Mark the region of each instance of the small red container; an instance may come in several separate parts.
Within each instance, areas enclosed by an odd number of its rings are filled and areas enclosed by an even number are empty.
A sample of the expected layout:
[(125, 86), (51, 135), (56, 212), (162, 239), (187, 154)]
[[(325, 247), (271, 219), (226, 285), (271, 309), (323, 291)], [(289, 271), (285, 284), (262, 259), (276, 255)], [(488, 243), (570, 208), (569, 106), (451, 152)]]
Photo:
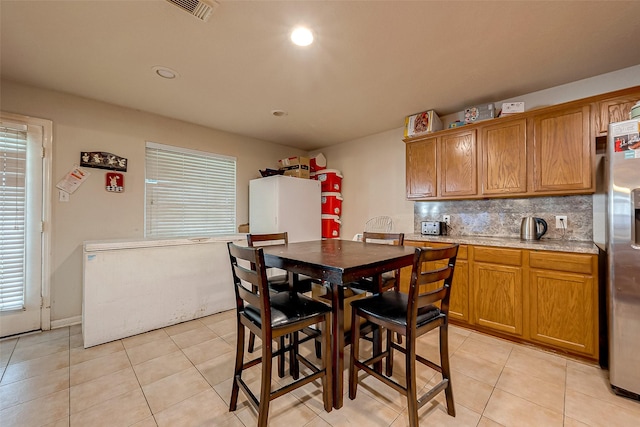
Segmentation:
[(341, 183), (343, 178), (339, 170), (331, 169), (324, 169), (316, 172), (315, 179), (321, 182), (321, 192), (341, 192)]
[(333, 192), (321, 192), (321, 213), (328, 215), (341, 215), (342, 205), (343, 197), (342, 199), (341, 193)]
[(340, 238), (340, 228), (341, 222), (337, 215), (328, 215), (325, 214), (321, 215), (322, 225), (322, 238)]

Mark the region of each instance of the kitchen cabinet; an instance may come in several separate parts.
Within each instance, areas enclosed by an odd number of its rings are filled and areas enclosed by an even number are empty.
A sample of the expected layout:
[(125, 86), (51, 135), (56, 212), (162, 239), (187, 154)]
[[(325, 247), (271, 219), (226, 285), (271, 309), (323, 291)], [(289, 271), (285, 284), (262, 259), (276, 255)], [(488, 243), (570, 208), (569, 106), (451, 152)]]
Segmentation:
[(594, 127), (597, 136), (605, 136), (608, 132), (608, 125), (610, 123), (628, 120), (631, 109), (640, 99), (640, 90), (631, 90), (612, 98), (603, 100), (595, 103), (594, 110)]
[(412, 199), (422, 199), (436, 197), (437, 193), (436, 156), (437, 138), (428, 138), (428, 139), (411, 143), (406, 145), (406, 178), (407, 198)]
[[(521, 342), (525, 342), (594, 360), (599, 359), (599, 288), (598, 255), (465, 244), (459, 247), (450, 300), (450, 319), (455, 324)], [(402, 292), (407, 292), (412, 268), (408, 267), (401, 270), (400, 288)], [(405, 240), (407, 246), (433, 247), (444, 246), (449, 243)]]
[(439, 139), (439, 152), (438, 161), (440, 180), (439, 195), (443, 197), (448, 197), (471, 196), (477, 195), (477, 163), (476, 140), (476, 129), (442, 135)]
[(474, 247), (473, 280), (472, 290), (473, 300), (473, 324), (517, 336), (523, 336), (523, 288), (522, 251), (517, 249), (505, 249), (490, 247)]
[(591, 193), (595, 192), (595, 171), (594, 167), (595, 149), (595, 139), (590, 136), (590, 107), (587, 105), (555, 110), (547, 113), (534, 115), (530, 120), (532, 124), (529, 130), (528, 141), (531, 168), (529, 178), (530, 192), (537, 194), (570, 194)]
[(478, 176), (481, 182), (481, 195), (514, 195), (527, 193), (527, 175), (526, 120), (520, 119), (501, 124), (484, 126), (480, 128), (479, 148), (480, 168)]
[(597, 270), (597, 257), (593, 255), (571, 254), (531, 251), (530, 256), (530, 278), (529, 282), (530, 306), (530, 339), (545, 344), (583, 354), (597, 359), (598, 328), (597, 323), (598, 298), (597, 279), (594, 275)]

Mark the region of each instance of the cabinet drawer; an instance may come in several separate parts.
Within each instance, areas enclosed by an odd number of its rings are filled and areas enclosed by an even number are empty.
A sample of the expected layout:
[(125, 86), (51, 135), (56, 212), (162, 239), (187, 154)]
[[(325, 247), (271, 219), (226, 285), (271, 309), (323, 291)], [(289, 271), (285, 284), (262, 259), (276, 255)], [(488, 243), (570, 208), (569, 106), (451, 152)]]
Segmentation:
[(532, 251), (530, 254), (530, 265), (532, 268), (536, 268), (548, 270), (554, 270), (586, 274), (590, 275), (594, 273), (593, 268), (593, 256), (589, 255), (573, 254), (553, 252), (536, 252)]
[[(423, 245), (427, 247), (440, 248), (450, 246), (454, 243), (427, 242)], [(467, 259), (467, 245), (459, 245), (457, 257), (457, 259)]]
[(494, 263), (504, 265), (522, 266), (522, 251), (515, 249), (507, 249), (491, 247), (486, 247), (476, 246), (474, 249), (474, 261), (479, 262)]

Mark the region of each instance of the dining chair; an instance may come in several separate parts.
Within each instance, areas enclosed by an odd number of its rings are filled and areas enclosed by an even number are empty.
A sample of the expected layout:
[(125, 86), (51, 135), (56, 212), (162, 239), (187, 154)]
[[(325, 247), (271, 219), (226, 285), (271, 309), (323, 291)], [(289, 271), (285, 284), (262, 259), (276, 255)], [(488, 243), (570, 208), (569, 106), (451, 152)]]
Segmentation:
[[(349, 368), (349, 398), (353, 400), (356, 396), (359, 370), (366, 372), (406, 396), (408, 404), (409, 426), (418, 427), (418, 409), (435, 397), (441, 390), (445, 392), (448, 414), (455, 417), (454, 400), (451, 381), (448, 348), (448, 315), (451, 286), (458, 249), (458, 244), (442, 248), (417, 248), (414, 256), (410, 286), (408, 294), (394, 291), (385, 292), (352, 302), (352, 344)], [(360, 360), (359, 350), (360, 328), (353, 325), (359, 324), (360, 318), (387, 331), (386, 345), (383, 352), (365, 360)], [(416, 353), (416, 338), (439, 327), (440, 351), (440, 366)], [(442, 380), (418, 399), (417, 395), (416, 374), (416, 361), (421, 363), (441, 373)], [(394, 350), (402, 352), (405, 356), (405, 371), (404, 386), (392, 378)], [(390, 337), (393, 332), (405, 336), (405, 346), (395, 342)], [(374, 370), (373, 365), (386, 358), (385, 372)]]
[[(376, 232), (372, 232), (364, 231), (362, 237), (362, 241), (366, 243), (372, 243), (389, 244), (401, 246), (404, 244), (404, 233)], [(400, 269), (394, 271), (386, 272), (381, 275), (382, 285), (382, 290), (383, 292), (394, 288), (399, 290), (399, 285)], [(373, 278), (366, 278), (351, 286), (372, 292), (376, 288), (373, 282)]]
[[(299, 353), (297, 335), (299, 331), (316, 324), (330, 324), (330, 307), (296, 292), (287, 292), (273, 293), (269, 291), (263, 248), (242, 247), (229, 242), (228, 249), (236, 298), (237, 338), (236, 353), (233, 382), (229, 410), (235, 412), (240, 388), (247, 395), (249, 403), (258, 411), (258, 426), (263, 427), (267, 425), (270, 402), (278, 397), (318, 379), (322, 382), (324, 409), (329, 413), (332, 408), (332, 369), (329, 352), (325, 352), (319, 368)], [(294, 356), (290, 362), (296, 365), (301, 362), (312, 372), (304, 376), (294, 375), (294, 381), (273, 391), (271, 382), (273, 358), (290, 351)], [(261, 356), (249, 361), (244, 362), (245, 328), (261, 338), (263, 342)], [(261, 381), (259, 398), (253, 393), (242, 378), (243, 371), (262, 362)], [(272, 342), (288, 335), (294, 336), (289, 346), (273, 351)], [(323, 343), (328, 348), (330, 344), (329, 328), (323, 327), (321, 332)], [(244, 260), (248, 265), (237, 262)]]

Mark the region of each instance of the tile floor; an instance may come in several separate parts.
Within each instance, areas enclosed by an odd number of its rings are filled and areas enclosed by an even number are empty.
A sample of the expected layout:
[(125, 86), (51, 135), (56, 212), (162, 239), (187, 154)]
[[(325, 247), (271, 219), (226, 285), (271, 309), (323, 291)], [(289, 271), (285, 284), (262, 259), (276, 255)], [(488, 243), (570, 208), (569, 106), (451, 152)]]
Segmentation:
[[(1, 427), (20, 426), (254, 426), (258, 418), (241, 393), (237, 411), (228, 412), (234, 351), (235, 330), (234, 311), (229, 311), (87, 349), (83, 349), (80, 325), (0, 341), (0, 423)], [(422, 426), (640, 426), (640, 403), (618, 397), (610, 392), (606, 372), (597, 367), (453, 326), (450, 332), (452, 375), (457, 415), (454, 419), (447, 415), (442, 394), (419, 411)], [(345, 396), (344, 408), (324, 413), (319, 386), (312, 383), (272, 402), (269, 425), (292, 427), (349, 426), (386, 426), (401, 427), (407, 425), (405, 398), (370, 377), (364, 380), (354, 401)], [(437, 337), (432, 333), (420, 338), (419, 352), (437, 357)], [(418, 372), (419, 387), (437, 381), (434, 373), (425, 367)], [(259, 366), (248, 371), (245, 377), (253, 388), (259, 388)], [(396, 373), (401, 373), (402, 362), (396, 363)]]

